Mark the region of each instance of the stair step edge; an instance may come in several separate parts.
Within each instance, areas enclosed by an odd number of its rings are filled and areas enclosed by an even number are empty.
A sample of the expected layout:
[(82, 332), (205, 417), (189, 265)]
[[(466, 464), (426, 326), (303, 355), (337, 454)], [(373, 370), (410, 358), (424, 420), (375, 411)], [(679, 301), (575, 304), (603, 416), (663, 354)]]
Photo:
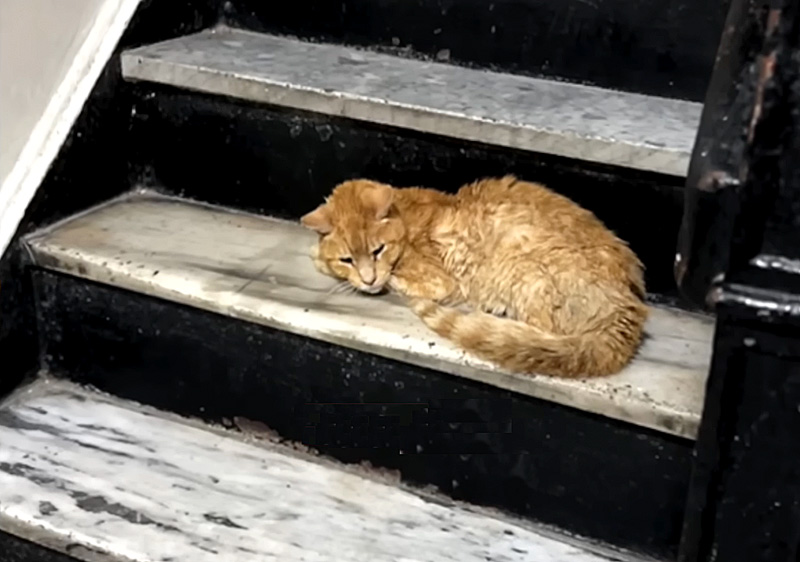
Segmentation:
[(713, 319), (654, 305), (646, 330), (648, 335), (637, 358), (618, 375), (586, 380), (521, 375), (502, 371), (471, 356), (429, 331), (398, 298), (333, 293), (336, 281), (315, 271), (308, 252), (316, 236), (296, 223), (242, 213), (158, 195), (140, 192), (111, 202), (29, 237), (26, 242), (35, 262), (43, 267), (87, 279), (427, 368), (585, 411), (694, 440), (699, 422), (711, 352)]
[(682, 177), (686, 175), (702, 109), (701, 103), (617, 91), (590, 86), (461, 67), (438, 62), (410, 59), (339, 45), (306, 42), (290, 38), (221, 27), (123, 52), (122, 72), (125, 79), (152, 82), (190, 90), (353, 119), (476, 142)]

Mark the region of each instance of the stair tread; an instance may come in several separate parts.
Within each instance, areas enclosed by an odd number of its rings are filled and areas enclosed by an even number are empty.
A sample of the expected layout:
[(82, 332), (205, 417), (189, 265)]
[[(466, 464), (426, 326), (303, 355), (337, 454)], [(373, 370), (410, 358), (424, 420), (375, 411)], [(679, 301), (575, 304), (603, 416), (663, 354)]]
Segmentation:
[(712, 347), (713, 321), (707, 317), (653, 306), (646, 339), (636, 359), (618, 375), (584, 381), (507, 373), (473, 357), (429, 331), (397, 297), (336, 293), (337, 282), (315, 271), (308, 253), (317, 235), (292, 222), (241, 213), (154, 194), (139, 193), (102, 206), (27, 239), (34, 260), (51, 269), (363, 351), (436, 370), (653, 429), (694, 439), (699, 422)]
[(686, 175), (703, 104), (489, 71), (466, 68), (437, 62), (409, 59), (338, 45), (304, 42), (296, 39), (236, 30), (222, 27), (127, 51), (122, 56), (122, 72), (127, 79), (149, 81), (203, 92), (339, 116), (495, 145), (680, 176)]
[(234, 560), (240, 562), (276, 560), (285, 561), (468, 562), (488, 560), (558, 562), (601, 562), (608, 559), (535, 530), (532, 526), (482, 510), (468, 508), (446, 500), (415, 495), (408, 490), (267, 442), (253, 443), (127, 403), (113, 400), (59, 382), (41, 381), (13, 396), (0, 407), (0, 524), (2, 530), (62, 552), (93, 560), (141, 562)]

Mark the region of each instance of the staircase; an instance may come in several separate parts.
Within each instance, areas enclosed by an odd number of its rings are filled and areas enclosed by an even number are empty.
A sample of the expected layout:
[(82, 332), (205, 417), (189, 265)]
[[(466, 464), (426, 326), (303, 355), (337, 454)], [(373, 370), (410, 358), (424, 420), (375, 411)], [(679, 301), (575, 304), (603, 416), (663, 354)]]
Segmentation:
[[(0, 267), (0, 309), (12, 310), (0, 332), (0, 349), (17, 350), (37, 376), (25, 386), (16, 371), (2, 381), (10, 391), (0, 414), (0, 560), (102, 560), (148, 562), (159, 560), (516, 561), (675, 560), (678, 549), (712, 349), (714, 320), (679, 299), (671, 273), (683, 198), (682, 191), (702, 110), (702, 98), (717, 39), (674, 54), (676, 83), (635, 77), (634, 66), (664, 39), (657, 34), (631, 51), (631, 68), (614, 67), (611, 54), (588, 53), (605, 71), (572, 61), (563, 42), (545, 47), (562, 56), (532, 72), (535, 48), (524, 41), (512, 52), (524, 21), (540, 21), (544, 2), (403, 3), (354, 1), (320, 4), (298, 1), (274, 18), (258, 2), (187, 2), (145, 1), (60, 153)], [(476, 178), (508, 173), (546, 184), (592, 210), (635, 249), (645, 264), (652, 313), (639, 357), (618, 376), (589, 380), (567, 380), (502, 372), (430, 333), (397, 298), (335, 293), (333, 281), (315, 272), (307, 253), (315, 237), (296, 222), (340, 181), (358, 176), (452, 191)], [(447, 22), (483, 22), (473, 42)], [(664, 15), (673, 32), (697, 14), (692, 11)], [(633, 13), (612, 21), (621, 26), (650, 25)], [(570, 2), (588, 25), (599, 26), (582, 2)], [(554, 6), (553, 37), (570, 21)], [(442, 16), (415, 23), (436, 4)]]

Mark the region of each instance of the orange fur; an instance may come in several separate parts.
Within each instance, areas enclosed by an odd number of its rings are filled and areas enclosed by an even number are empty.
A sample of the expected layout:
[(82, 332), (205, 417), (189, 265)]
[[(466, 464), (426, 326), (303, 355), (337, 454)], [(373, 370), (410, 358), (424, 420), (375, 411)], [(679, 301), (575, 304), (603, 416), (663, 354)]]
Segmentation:
[[(540, 185), (508, 177), (479, 181), (461, 188), (455, 196), (420, 187), (399, 189), (367, 180), (348, 181), (336, 187), (325, 203), (301, 219), (303, 224), (321, 234), (314, 256), (315, 266), (325, 274), (344, 279), (363, 292), (377, 293), (388, 287), (411, 298), (412, 308), (430, 328), (468, 351), (512, 371), (570, 377), (597, 376), (616, 373), (632, 359), (640, 343), (647, 314), (642, 266), (633, 252), (589, 211)], [(472, 312), (461, 312), (455, 305), (470, 305)]]

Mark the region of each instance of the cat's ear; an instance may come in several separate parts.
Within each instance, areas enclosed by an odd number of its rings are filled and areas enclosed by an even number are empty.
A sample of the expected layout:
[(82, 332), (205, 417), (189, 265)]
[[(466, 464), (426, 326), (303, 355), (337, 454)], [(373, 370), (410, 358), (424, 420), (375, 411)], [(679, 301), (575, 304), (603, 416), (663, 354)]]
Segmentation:
[(330, 219), (330, 213), (326, 203), (316, 208), (315, 210), (308, 213), (301, 218), (301, 224), (306, 227), (317, 232), (322, 235), (328, 234), (334, 229)]
[(371, 210), (375, 213), (375, 219), (382, 219), (387, 216), (391, 207), (393, 200), (394, 191), (392, 187), (385, 184), (375, 183), (362, 193), (362, 202)]

